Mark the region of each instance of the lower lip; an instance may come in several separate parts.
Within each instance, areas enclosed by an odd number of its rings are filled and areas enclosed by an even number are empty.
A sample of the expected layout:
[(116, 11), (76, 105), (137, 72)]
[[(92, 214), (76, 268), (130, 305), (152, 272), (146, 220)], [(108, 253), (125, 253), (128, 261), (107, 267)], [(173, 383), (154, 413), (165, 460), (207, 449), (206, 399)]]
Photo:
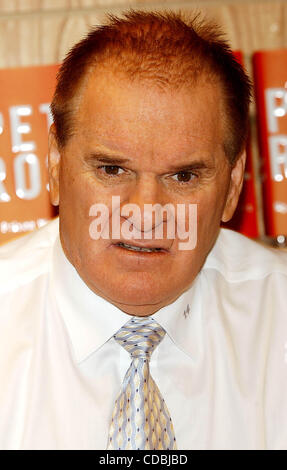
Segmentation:
[(166, 250), (158, 251), (147, 252), (143, 251), (130, 250), (122, 246), (118, 245), (112, 245), (111, 247), (116, 250), (120, 253), (139, 258), (150, 258), (148, 259), (155, 258), (159, 258), (167, 254), (168, 253)]

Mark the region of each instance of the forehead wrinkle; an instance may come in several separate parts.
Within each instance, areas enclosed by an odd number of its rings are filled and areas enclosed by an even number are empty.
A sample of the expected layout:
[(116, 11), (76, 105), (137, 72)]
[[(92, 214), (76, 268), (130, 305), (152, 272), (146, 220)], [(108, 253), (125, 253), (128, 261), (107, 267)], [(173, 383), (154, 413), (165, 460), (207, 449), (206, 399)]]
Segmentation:
[[(148, 102), (138, 99), (142, 106), (142, 113), (136, 108), (135, 120), (134, 115), (126, 113), (125, 119), (120, 119), (121, 93), (121, 88), (125, 93), (127, 82), (131, 88), (132, 94), (141, 96), (142, 83), (132, 83), (126, 80), (121, 80), (117, 82), (113, 82), (110, 90), (106, 88), (106, 83), (109, 82), (106, 71), (101, 75), (98, 70), (91, 78), (91, 80), (86, 80), (83, 90), (87, 91), (95, 83), (95, 91), (97, 90), (101, 99), (101, 90), (106, 91), (107, 103), (101, 102), (100, 109), (104, 111), (103, 120), (103, 129), (100, 120), (96, 128), (91, 132), (104, 143), (105, 138), (110, 149), (114, 148), (116, 153), (122, 152), (122, 143), (129, 144), (131, 127), (142, 122), (142, 126), (134, 128), (133, 140), (132, 145), (137, 145), (142, 146), (144, 139), (150, 139), (149, 146), (154, 148), (150, 154), (153, 161), (156, 157), (156, 148), (165, 135), (160, 135), (153, 122), (149, 125), (150, 120), (149, 117), (152, 109), (154, 98), (154, 93), (169, 97), (181, 95), (182, 102), (185, 94), (191, 96), (191, 93), (195, 93), (200, 89), (209, 94), (208, 99), (211, 103), (211, 108), (215, 111), (215, 116), (210, 116), (208, 108), (206, 111), (207, 114), (203, 115), (202, 110), (198, 120), (196, 115), (192, 120), (192, 128), (189, 134), (188, 129), (190, 125), (188, 113), (183, 112), (181, 116), (181, 121), (175, 131), (174, 126), (174, 121), (171, 121), (171, 133), (176, 131), (177, 137), (182, 136), (186, 143), (182, 142), (183, 146), (193, 147), (194, 143), (200, 142), (202, 139), (212, 144), (218, 134), (222, 133), (222, 125), (209, 127), (209, 131), (205, 132), (206, 126), (202, 125), (202, 121), (215, 119), (220, 120), (222, 106), (221, 93), (220, 87), (216, 87), (210, 84), (208, 87), (196, 86), (193, 90), (185, 89), (181, 91), (169, 89), (164, 92), (160, 91), (155, 87), (150, 90), (150, 97)], [(163, 106), (163, 114), (158, 121), (159, 125), (162, 121), (166, 126), (166, 117), (168, 114), (168, 102)], [(109, 99), (112, 103), (112, 92), (116, 93), (114, 114), (112, 114), (108, 105)], [(86, 98), (87, 105), (91, 107), (91, 101), (86, 93), (83, 93), (81, 103), (83, 106)], [(113, 140), (113, 129), (119, 135), (120, 141)], [(133, 148), (129, 149), (129, 145), (125, 145), (124, 154), (133, 152)], [(89, 113), (83, 109), (82, 119), (89, 118)], [(105, 119), (110, 119), (109, 126), (106, 126)], [(195, 107), (199, 106), (195, 94)], [(92, 98), (92, 104), (95, 100), (94, 108), (96, 108), (96, 98)], [(198, 133), (194, 131), (194, 127), (199, 127)], [(149, 114), (144, 118), (145, 111)], [(210, 135), (211, 128), (214, 135)], [(174, 111), (171, 107), (170, 114)], [(119, 101), (117, 95), (120, 97)], [(166, 135), (166, 129), (164, 131)]]

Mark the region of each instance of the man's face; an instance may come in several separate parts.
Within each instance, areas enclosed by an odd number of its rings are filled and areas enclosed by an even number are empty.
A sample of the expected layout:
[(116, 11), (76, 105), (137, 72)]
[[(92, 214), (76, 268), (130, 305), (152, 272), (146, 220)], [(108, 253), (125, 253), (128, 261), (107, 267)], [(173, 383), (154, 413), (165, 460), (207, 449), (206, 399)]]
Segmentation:
[[(228, 220), (235, 209), (242, 180), (244, 155), (232, 171), (223, 150), (223, 115), (221, 91), (218, 86), (207, 84), (178, 91), (160, 90), (150, 83), (131, 82), (106, 71), (91, 75), (82, 96), (79, 108), (75, 115), (75, 134), (68, 141), (63, 151), (58, 152), (52, 127), (50, 138), (50, 181), (52, 202), (56, 204), (60, 199), (60, 237), (66, 255), (86, 284), (95, 292), (128, 313), (136, 315), (149, 315), (173, 301), (191, 285), (202, 266), (217, 237), (221, 219)], [(160, 252), (139, 252), (119, 245), (126, 237), (93, 240), (89, 229), (94, 218), (89, 215), (91, 206), (97, 203), (104, 204), (109, 210), (106, 222), (111, 228), (112, 214), (112, 196), (120, 196), (121, 207), (128, 203), (137, 204), (143, 216), (144, 204), (181, 204), (197, 204), (197, 246), (191, 250), (180, 250), (180, 240), (176, 230), (174, 239), (167, 239), (167, 219), (162, 219), (164, 240), (155, 239), (155, 221), (149, 228), (152, 234), (152, 240), (148, 239), (143, 223), (129, 222), (127, 216), (120, 216), (120, 224), (130, 224), (131, 230), (136, 229), (138, 233), (137, 240), (128, 241), (132, 245), (153, 246), (162, 247)], [(179, 221), (175, 212), (175, 228)]]

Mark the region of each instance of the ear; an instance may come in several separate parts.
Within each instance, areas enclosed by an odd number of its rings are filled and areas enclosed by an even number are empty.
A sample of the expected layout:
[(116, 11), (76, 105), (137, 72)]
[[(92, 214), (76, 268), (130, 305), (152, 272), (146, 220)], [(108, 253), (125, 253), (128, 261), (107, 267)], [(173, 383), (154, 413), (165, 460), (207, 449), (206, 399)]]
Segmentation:
[(60, 153), (58, 147), (56, 136), (56, 131), (55, 126), (56, 125), (52, 124), (49, 131), (48, 144), (48, 167), (49, 181), (50, 197), (51, 203), (55, 206), (59, 205), (59, 181), (60, 159)]
[(236, 163), (234, 165), (231, 170), (230, 183), (227, 197), (223, 214), (221, 218), (222, 222), (228, 222), (232, 217), (236, 209), (240, 194), (243, 185), (244, 177), (244, 173), (246, 158), (246, 150), (244, 150), (237, 159)]

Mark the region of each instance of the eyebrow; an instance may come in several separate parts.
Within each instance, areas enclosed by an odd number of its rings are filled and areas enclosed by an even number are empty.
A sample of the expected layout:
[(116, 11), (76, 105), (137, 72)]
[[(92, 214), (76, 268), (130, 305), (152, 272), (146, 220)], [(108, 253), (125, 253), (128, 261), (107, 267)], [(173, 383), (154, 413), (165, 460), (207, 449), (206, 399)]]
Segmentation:
[(202, 160), (198, 160), (188, 163), (184, 164), (172, 165), (170, 166), (170, 170), (175, 171), (179, 171), (199, 169), (208, 169), (212, 166)]
[(104, 154), (100, 152), (94, 152), (92, 153), (84, 156), (84, 160), (88, 163), (93, 164), (97, 162), (99, 163), (119, 165), (126, 163), (131, 162), (131, 160), (126, 158), (122, 158), (114, 155), (112, 154), (108, 154), (106, 153)]

